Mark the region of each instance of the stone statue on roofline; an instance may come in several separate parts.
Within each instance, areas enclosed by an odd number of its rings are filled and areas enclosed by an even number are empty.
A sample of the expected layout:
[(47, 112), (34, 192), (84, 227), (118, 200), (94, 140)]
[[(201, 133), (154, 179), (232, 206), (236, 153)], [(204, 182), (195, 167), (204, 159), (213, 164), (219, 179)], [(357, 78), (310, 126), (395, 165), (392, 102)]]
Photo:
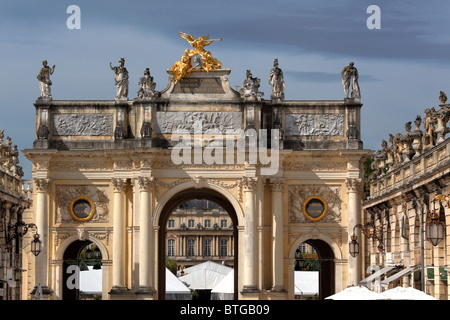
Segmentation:
[(419, 114), (417, 116), (414, 122), (415, 126), (415, 130), (410, 134), (413, 138), (413, 143), (412, 145), (415, 153), (414, 154), (414, 158), (417, 158), (422, 152), (422, 138), (423, 134), (421, 130), (420, 131), (420, 127), (422, 120)]
[(264, 93), (259, 91), (260, 83), (260, 79), (256, 77), (252, 77), (251, 71), (247, 69), (246, 75), (246, 79), (244, 80), (242, 88), (240, 90), (240, 94), (242, 99), (253, 101), (253, 100), (260, 101), (261, 101), (262, 97)]
[(436, 120), (433, 116), (433, 112), (434, 110), (428, 108), (424, 110), (425, 116), (423, 120), (424, 129), (423, 138), (423, 149), (426, 150), (436, 145), (437, 135), (435, 131), (435, 125), (437, 121)]
[(342, 83), (344, 87), (345, 97), (345, 99), (349, 99), (350, 82), (352, 85), (352, 90), (350, 99), (359, 100), (360, 100), (361, 96), (360, 95), (360, 91), (358, 81), (358, 77), (359, 77), (357, 69), (354, 66), (354, 62), (350, 62), (348, 66), (344, 67), (345, 68), (341, 71)]
[(110, 62), (110, 68), (114, 71), (115, 75), (115, 82), (117, 89), (116, 99), (127, 99), (128, 97), (128, 86), (129, 82), (128, 77), (128, 72), (124, 65), (125, 63), (124, 57), (119, 60), (119, 66), (113, 67), (112, 66)]
[(144, 72), (144, 77), (140, 77), (139, 84), (140, 88), (138, 92), (137, 93), (139, 99), (150, 99), (154, 98), (158, 96), (158, 92), (155, 91), (156, 85), (156, 84), (153, 80), (153, 76), (150, 76), (150, 71), (148, 67)]
[(269, 77), (269, 83), (271, 86), (271, 100), (274, 101), (280, 101), (284, 100), (284, 93), (285, 85), (283, 73), (281, 69), (279, 68), (278, 63), (278, 59), (275, 59), (273, 68), (271, 70)]
[(55, 67), (55, 64), (51, 69), (47, 64), (47, 60), (42, 61), (43, 66), (37, 76), (37, 78), (39, 82), (40, 91), (41, 91), (40, 99), (51, 99), (51, 88), (52, 82), (50, 78), (50, 75), (52, 75), (54, 71)]

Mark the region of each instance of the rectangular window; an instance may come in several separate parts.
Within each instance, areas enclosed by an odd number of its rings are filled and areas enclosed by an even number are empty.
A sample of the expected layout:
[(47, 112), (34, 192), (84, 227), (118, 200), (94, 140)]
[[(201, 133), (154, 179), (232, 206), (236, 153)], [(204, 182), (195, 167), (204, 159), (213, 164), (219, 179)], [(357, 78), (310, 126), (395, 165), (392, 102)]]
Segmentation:
[(173, 256), (171, 257), (175, 256), (175, 240), (173, 239), (169, 239), (168, 242), (168, 256)]
[(228, 240), (226, 239), (220, 239), (220, 256), (223, 257), (227, 256), (228, 254)]
[(172, 219), (171, 218), (168, 222), (168, 227), (170, 228), (174, 228), (175, 226), (175, 221)]
[(206, 228), (210, 228), (211, 226), (211, 220), (205, 220), (204, 223), (204, 227)]
[(187, 256), (189, 257), (193, 257), (195, 254), (195, 240), (193, 239), (188, 239), (187, 242)]
[(302, 243), (300, 246), (300, 252), (302, 253), (306, 253), (306, 243)]
[(204, 239), (203, 254), (203, 256), (207, 257), (211, 256), (211, 239)]
[(225, 220), (221, 220), (221, 228), (226, 228), (227, 226), (227, 220), (223, 219)]
[(194, 226), (194, 220), (190, 219), (189, 221), (188, 219), (188, 226), (189, 228), (193, 228)]

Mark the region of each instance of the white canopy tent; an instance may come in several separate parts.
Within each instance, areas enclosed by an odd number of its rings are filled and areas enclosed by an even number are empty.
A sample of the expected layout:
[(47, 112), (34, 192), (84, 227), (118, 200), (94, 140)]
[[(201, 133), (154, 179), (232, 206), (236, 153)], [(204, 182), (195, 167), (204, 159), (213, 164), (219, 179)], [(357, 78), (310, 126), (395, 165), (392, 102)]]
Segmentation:
[(214, 300), (233, 300), (234, 298), (234, 269), (226, 275), (212, 290), (211, 293), (211, 299)]
[(381, 295), (385, 297), (386, 299), (391, 300), (439, 300), (423, 292), (411, 287), (404, 288), (400, 286), (398, 286), (398, 287), (390, 289), (382, 293)]
[(102, 269), (93, 269), (93, 266), (88, 266), (89, 271), (80, 271), (80, 291), (86, 294), (92, 295), (97, 294), (102, 294)]
[(190, 300), (191, 298), (191, 293), (190, 289), (179, 280), (171, 271), (166, 268), (166, 299), (169, 300)]
[(342, 291), (330, 296), (325, 298), (327, 300), (386, 300), (386, 298), (380, 294), (372, 291), (367, 288), (368, 287), (362, 286), (352, 286), (348, 287)]
[(182, 282), (187, 284), (190, 289), (195, 290), (211, 290), (211, 298), (215, 300), (226, 300), (233, 299), (234, 291), (234, 269), (211, 261), (209, 261), (184, 269), (184, 275), (178, 278)]
[(294, 282), (295, 280), (295, 295), (308, 296), (314, 296), (319, 294), (319, 271), (295, 271)]
[[(224, 265), (220, 264), (211, 261), (207, 261), (196, 265), (186, 268), (183, 270), (185, 275), (194, 273), (195, 272), (201, 270), (209, 270), (227, 275), (233, 268), (228, 267)], [(181, 271), (178, 271), (177, 274), (179, 276), (181, 275)]]

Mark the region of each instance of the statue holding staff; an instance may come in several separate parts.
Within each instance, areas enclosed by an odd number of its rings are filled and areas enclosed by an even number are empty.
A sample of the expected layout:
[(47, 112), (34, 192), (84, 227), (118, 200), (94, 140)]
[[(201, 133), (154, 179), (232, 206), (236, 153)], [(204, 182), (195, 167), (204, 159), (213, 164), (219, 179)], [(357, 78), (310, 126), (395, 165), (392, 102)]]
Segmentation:
[(37, 80), (38, 79), (41, 92), (40, 98), (51, 98), (51, 88), (52, 82), (50, 79), (50, 75), (53, 74), (55, 68), (55, 64), (51, 69), (47, 64), (47, 60), (42, 61), (43, 66), (37, 76)]
[(117, 89), (117, 93), (116, 98), (121, 99), (127, 98), (128, 96), (128, 83), (129, 85), (128, 76), (128, 72), (126, 68), (124, 66), (125, 61), (122, 57), (119, 62), (119, 66), (113, 67), (112, 66), (110, 62), (110, 68), (114, 71), (115, 75), (115, 82)]
[(274, 59), (274, 66), (271, 70), (269, 78), (269, 83), (271, 86), (272, 90), (271, 95), (271, 99), (274, 100), (284, 100), (284, 93), (285, 85), (284, 78), (282, 70), (278, 67), (278, 59)]

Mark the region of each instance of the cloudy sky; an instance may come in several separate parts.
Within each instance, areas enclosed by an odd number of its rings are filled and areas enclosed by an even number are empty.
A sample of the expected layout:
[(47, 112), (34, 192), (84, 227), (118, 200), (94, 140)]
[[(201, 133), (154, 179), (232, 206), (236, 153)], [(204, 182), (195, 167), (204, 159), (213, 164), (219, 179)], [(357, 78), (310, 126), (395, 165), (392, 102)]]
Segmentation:
[[(57, 66), (53, 75), (52, 95), (54, 100), (107, 100), (115, 97), (114, 75), (109, 68), (109, 61), (114, 65), (123, 57), (130, 75), (129, 98), (135, 98), (138, 87), (138, 80), (148, 66), (157, 84), (157, 90), (165, 89), (168, 79), (166, 71), (180, 58), (187, 44), (179, 35), (180, 31), (196, 36), (205, 35), (224, 40), (210, 45), (208, 50), (223, 63), (223, 68), (231, 69), (230, 82), (233, 86), (241, 86), (247, 69), (262, 80), (261, 89), (269, 99), (270, 91), (267, 81), (274, 58), (278, 58), (280, 66), (285, 74), (287, 100), (341, 100), (344, 96), (340, 75), (341, 69), (353, 60), (358, 70), (363, 105), (362, 112), (362, 138), (365, 148), (377, 150), (390, 133), (404, 133), (404, 124), (423, 114), (424, 109), (439, 105), (438, 95), (441, 90), (450, 94), (450, 5), (447, 1), (385, 0), (245, 0), (209, 1), (149, 0), (110, 1), (84, 0), (30, 1), (1, 0), (0, 19), (0, 55), (2, 63), (0, 80), (1, 100), (0, 126), (21, 150), (31, 148), (35, 137), (35, 109), (33, 104), (40, 93), (36, 77), (44, 59)], [(81, 12), (81, 29), (67, 29), (67, 21), (71, 14), (66, 12), (69, 5), (77, 5)], [(380, 29), (369, 29), (366, 22), (373, 14), (366, 11), (371, 4), (380, 7)], [(26, 179), (31, 178), (31, 164), (21, 155), (20, 164), (24, 167)]]

